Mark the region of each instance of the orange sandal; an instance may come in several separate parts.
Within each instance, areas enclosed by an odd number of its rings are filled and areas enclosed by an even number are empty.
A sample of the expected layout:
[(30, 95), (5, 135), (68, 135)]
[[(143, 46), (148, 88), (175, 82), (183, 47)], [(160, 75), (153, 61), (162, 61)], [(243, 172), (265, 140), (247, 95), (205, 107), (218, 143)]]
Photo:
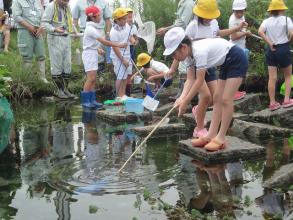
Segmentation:
[(204, 146), (204, 149), (208, 151), (216, 151), (221, 150), (226, 148), (226, 144), (225, 142), (223, 143), (220, 142), (215, 139), (212, 139), (209, 143)]
[(191, 142), (192, 146), (195, 147), (203, 147), (210, 142), (210, 139), (205, 137), (200, 137), (198, 138), (192, 139)]

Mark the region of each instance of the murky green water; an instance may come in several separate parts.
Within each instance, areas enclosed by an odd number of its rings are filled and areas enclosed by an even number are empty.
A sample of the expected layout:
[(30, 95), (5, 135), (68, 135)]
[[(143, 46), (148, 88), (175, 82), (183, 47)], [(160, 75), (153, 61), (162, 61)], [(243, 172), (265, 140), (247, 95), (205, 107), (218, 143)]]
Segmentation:
[(148, 219), (187, 219), (188, 215), (183, 213), (183, 208), (195, 219), (199, 219), (206, 215), (213, 219), (230, 217), (240, 219), (262, 219), (268, 215), (288, 219), (293, 218), (292, 210), (292, 193), (288, 192), (279, 192), (264, 190), (262, 186), (263, 181), (270, 177), (281, 165), (292, 161), (291, 150), (287, 140), (279, 139), (267, 140), (262, 138), (259, 142), (267, 146), (267, 155), (266, 160), (234, 163), (211, 166), (206, 166), (187, 156), (178, 153), (178, 140), (184, 138), (183, 135), (153, 139), (147, 142), (145, 148), (132, 159), (121, 175), (116, 174), (118, 170), (135, 149), (135, 144), (142, 141), (130, 131), (131, 127), (144, 124), (140, 123), (133, 125), (110, 125), (96, 119), (94, 112), (83, 112), (78, 104), (67, 102), (56, 104), (29, 102), (13, 105), (15, 120), (11, 134), (11, 142), (4, 152), (0, 155), (0, 219)]

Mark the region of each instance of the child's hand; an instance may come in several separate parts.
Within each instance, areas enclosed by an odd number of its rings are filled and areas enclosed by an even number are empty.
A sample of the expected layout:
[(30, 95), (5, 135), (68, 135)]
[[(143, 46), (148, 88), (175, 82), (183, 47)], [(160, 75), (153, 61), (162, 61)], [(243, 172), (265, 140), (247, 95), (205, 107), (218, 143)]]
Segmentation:
[(129, 61), (125, 59), (124, 58), (122, 62), (123, 64), (126, 68), (129, 66)]
[(178, 116), (179, 117), (183, 115), (186, 111), (187, 107), (187, 102), (183, 99), (180, 103), (178, 107), (179, 107)]
[(242, 22), (238, 25), (238, 31), (240, 31), (244, 28), (247, 28), (248, 27), (248, 23), (244, 21)]
[(129, 45), (126, 43), (119, 43), (118, 46), (120, 48), (125, 48)]
[(249, 37), (252, 36), (251, 30), (250, 32), (249, 30), (245, 32), (245, 35)]
[(269, 46), (271, 51), (276, 51), (276, 50), (273, 43), (271, 42), (269, 42)]
[(100, 55), (104, 55), (105, 53), (105, 51), (103, 49), (99, 48), (98, 49), (98, 54)]
[(180, 97), (178, 98), (177, 98), (174, 104), (174, 106), (178, 107), (180, 104), (182, 100), (182, 98)]

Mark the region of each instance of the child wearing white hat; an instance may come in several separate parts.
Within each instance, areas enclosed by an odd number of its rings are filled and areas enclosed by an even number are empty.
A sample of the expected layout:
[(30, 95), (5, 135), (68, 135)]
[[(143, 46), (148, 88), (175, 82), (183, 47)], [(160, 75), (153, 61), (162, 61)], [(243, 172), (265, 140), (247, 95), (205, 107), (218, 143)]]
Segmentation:
[[(181, 61), (185, 60), (188, 66), (187, 73), (187, 79), (180, 100), (176, 104), (179, 108), (179, 116), (183, 114), (186, 110), (187, 106), (194, 96), (202, 89), (207, 89), (206, 79), (207, 75), (206, 71), (208, 68), (220, 66), (220, 71), (219, 78), (213, 98), (213, 107), (212, 120), (207, 136), (191, 140), (194, 147), (203, 147), (209, 151), (216, 151), (225, 147), (225, 137), (233, 115), (233, 96), (238, 89), (243, 79), (246, 75), (248, 67), (248, 62), (243, 50), (237, 46), (226, 40), (221, 38), (213, 38), (190, 42), (192, 41), (185, 35), (184, 29), (175, 27), (168, 31), (164, 38), (164, 44), (166, 48), (163, 55), (171, 55), (176, 60)], [(218, 131), (219, 126), (220, 126), (220, 130)]]

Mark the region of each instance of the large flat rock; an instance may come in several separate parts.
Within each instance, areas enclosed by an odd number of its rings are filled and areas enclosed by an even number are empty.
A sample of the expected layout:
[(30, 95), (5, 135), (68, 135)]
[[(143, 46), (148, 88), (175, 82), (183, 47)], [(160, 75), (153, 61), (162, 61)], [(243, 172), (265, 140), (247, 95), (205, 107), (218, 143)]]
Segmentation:
[(178, 93), (179, 89), (177, 88), (175, 88), (171, 86), (170, 87), (163, 89), (157, 96), (158, 99), (168, 99), (170, 95), (171, 96), (175, 96)]
[(184, 140), (179, 142), (179, 151), (190, 156), (207, 164), (213, 164), (222, 163), (233, 162), (241, 160), (249, 160), (257, 158), (263, 158), (265, 155), (265, 148), (246, 141), (240, 139), (236, 137), (228, 136), (228, 146), (226, 149), (214, 152), (207, 152), (205, 149), (192, 147), (191, 143), (191, 139)]
[(278, 170), (267, 180), (263, 183), (263, 186), (266, 188), (278, 188), (287, 189), (292, 185), (293, 181), (293, 164), (288, 164), (283, 166)]
[(243, 99), (236, 101), (234, 101), (234, 108), (235, 112), (239, 112), (247, 114), (250, 114), (256, 111), (263, 109), (262, 103), (261, 100), (261, 94), (255, 94), (251, 93), (253, 94), (246, 94), (246, 95)]
[(99, 111), (96, 113), (97, 117), (98, 118), (104, 121), (112, 123), (134, 123), (138, 121), (139, 120), (145, 121), (153, 119), (152, 118), (152, 114), (149, 112), (145, 111), (141, 114), (128, 113), (124, 112), (117, 112), (106, 110), (101, 110), (103, 111)]
[[(160, 135), (158, 136), (169, 135), (173, 135), (182, 133), (186, 132), (186, 126), (182, 123), (172, 123), (161, 126), (160, 125), (154, 133), (154, 136)], [(148, 125), (150, 126), (137, 127), (130, 129), (133, 131), (138, 135), (141, 136), (146, 136), (152, 131), (155, 126), (156, 125)]]
[(293, 130), (279, 127), (271, 125), (253, 122), (249, 122), (237, 119), (235, 119), (234, 118), (232, 127), (230, 129), (232, 133), (236, 135), (240, 135), (244, 134), (245, 136), (252, 137), (287, 137), (293, 134)]
[(277, 126), (286, 128), (290, 128), (293, 129), (293, 107), (289, 108), (281, 108), (275, 111), (271, 111), (267, 109), (257, 112), (254, 113), (249, 116), (250, 120), (259, 122), (266, 123)]

